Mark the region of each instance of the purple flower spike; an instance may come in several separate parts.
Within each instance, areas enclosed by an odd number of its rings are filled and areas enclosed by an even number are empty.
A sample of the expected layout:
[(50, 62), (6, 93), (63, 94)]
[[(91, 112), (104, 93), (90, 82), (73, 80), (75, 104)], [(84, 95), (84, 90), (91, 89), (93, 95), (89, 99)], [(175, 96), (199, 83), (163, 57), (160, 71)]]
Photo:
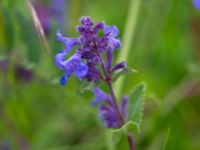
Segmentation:
[(193, 0), (192, 2), (194, 7), (199, 10), (200, 10), (200, 0)]
[[(101, 22), (94, 24), (94, 22), (89, 18), (91, 17), (82, 17), (80, 20), (81, 25), (77, 26), (77, 31), (80, 35), (80, 37), (78, 38), (71, 38), (63, 37), (60, 31), (57, 32), (57, 41), (63, 43), (64, 43), (64, 50), (59, 53), (55, 56), (55, 62), (57, 66), (60, 70), (63, 70), (70, 73), (70, 74), (74, 73), (77, 77), (83, 80), (85, 79), (88, 81), (98, 81), (101, 79), (103, 79), (101, 75), (99, 70), (96, 69), (97, 65), (101, 64), (103, 60), (102, 56), (104, 56), (104, 52), (106, 52), (107, 61), (106, 62), (106, 66), (110, 73), (111, 69), (113, 56), (113, 50), (118, 49), (121, 45), (121, 44), (120, 40), (116, 39), (117, 34), (118, 36), (119, 31), (116, 26), (109, 26), (104, 23), (105, 22)], [(72, 49), (72, 48), (76, 46), (78, 46), (76, 51), (74, 55), (68, 60), (66, 60), (66, 56)], [(99, 31), (103, 30), (103, 34), (102, 36), (98, 35)]]
[[(98, 107), (100, 117), (103, 122), (105, 127), (110, 128), (118, 128), (124, 125), (125, 121), (126, 113), (127, 97), (122, 97), (121, 103), (119, 106), (113, 92), (112, 85), (113, 78), (112, 73), (117, 71), (126, 67), (126, 62), (121, 62), (114, 66), (112, 66), (113, 60), (113, 53), (116, 49), (120, 48), (121, 44), (120, 40), (116, 38), (119, 32), (118, 28), (115, 26), (109, 26), (104, 22), (100, 22), (95, 24), (90, 17), (82, 17), (80, 20), (80, 25), (76, 27), (76, 29), (80, 36), (77, 38), (73, 38), (63, 37), (60, 31), (57, 32), (57, 41), (63, 43), (64, 43), (64, 49), (55, 56), (55, 63), (59, 69), (65, 72), (60, 81), (61, 85), (66, 85), (68, 78), (73, 74), (81, 80), (85, 80), (89, 82), (97, 82), (102, 81), (109, 86), (110, 95), (107, 94), (99, 88), (97, 87), (92, 90), (95, 98), (91, 101), (91, 105)], [(72, 56), (66, 59), (67, 54), (77, 45), (77, 48)]]

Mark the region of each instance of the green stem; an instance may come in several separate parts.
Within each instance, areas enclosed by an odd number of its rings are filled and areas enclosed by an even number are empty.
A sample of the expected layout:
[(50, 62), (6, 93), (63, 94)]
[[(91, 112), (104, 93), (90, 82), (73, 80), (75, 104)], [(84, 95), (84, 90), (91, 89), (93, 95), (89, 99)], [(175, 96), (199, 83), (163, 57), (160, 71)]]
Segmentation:
[[(104, 61), (102, 61), (101, 66), (103, 70), (105, 78), (105, 80), (104, 80), (107, 85), (109, 89), (110, 94), (112, 99), (113, 105), (114, 103), (114, 108), (117, 114), (117, 116), (119, 120), (119, 127), (122, 127), (125, 123), (124, 119), (119, 108), (118, 103), (117, 105), (117, 100), (113, 89), (112, 82), (112, 77), (110, 73), (108, 72), (107, 72)], [(129, 147), (130, 150), (134, 150), (134, 142), (131, 134), (130, 132), (127, 136), (127, 139)]]

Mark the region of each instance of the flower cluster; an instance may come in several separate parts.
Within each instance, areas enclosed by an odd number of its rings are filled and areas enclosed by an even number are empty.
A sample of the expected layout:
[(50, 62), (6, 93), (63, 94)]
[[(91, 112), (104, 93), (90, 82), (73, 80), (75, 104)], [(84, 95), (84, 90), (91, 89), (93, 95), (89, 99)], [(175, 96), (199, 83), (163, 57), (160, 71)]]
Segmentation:
[[(121, 62), (112, 67), (113, 51), (119, 48), (121, 44), (120, 40), (116, 38), (119, 31), (116, 26), (109, 26), (104, 23), (106, 22), (100, 22), (95, 24), (89, 17), (82, 17), (80, 20), (81, 25), (77, 27), (77, 31), (81, 36), (77, 38), (73, 38), (63, 37), (60, 31), (57, 32), (57, 41), (64, 43), (64, 50), (61, 50), (55, 57), (55, 63), (59, 69), (65, 72), (60, 81), (61, 84), (64, 85), (66, 84), (69, 77), (73, 74), (81, 80), (85, 80), (95, 82), (102, 80), (108, 83), (112, 82), (112, 73), (116, 72), (117, 70), (125, 68), (125, 62)], [(116, 110), (116, 104), (115, 106), (111, 97), (98, 88), (94, 88), (93, 92), (96, 98), (91, 102), (95, 105), (99, 106), (100, 116), (104, 123), (106, 127), (111, 128), (115, 128), (119, 127), (119, 112), (123, 118), (125, 116), (126, 101), (128, 100), (123, 96), (120, 108), (120, 112)], [(65, 58), (73, 48), (76, 48), (75, 53), (68, 59)]]
[[(94, 90), (93, 88), (93, 92), (95, 96), (95, 97), (91, 103), (92, 105), (97, 106), (99, 107), (100, 113), (99, 115), (100, 117), (103, 121), (106, 128), (118, 128), (120, 127), (119, 123), (120, 121), (114, 108), (114, 106), (112, 98), (104, 92), (99, 88), (95, 88)], [(121, 101), (120, 110), (121, 113), (123, 118), (124, 118), (126, 114), (126, 110), (127, 98), (126, 96), (123, 96)]]
[[(109, 26), (107, 25), (103, 22), (98, 23), (95, 25), (89, 17), (83, 17), (80, 19), (81, 25), (82, 26), (77, 26), (77, 31), (80, 35), (80, 37), (78, 38), (67, 38), (62, 36), (61, 32), (57, 31), (57, 41), (59, 42), (63, 42), (64, 44), (64, 50), (61, 51), (56, 55), (55, 60), (57, 67), (61, 70), (65, 71), (65, 75), (61, 78), (61, 85), (65, 85), (68, 79), (72, 73), (76, 76), (81, 79), (86, 79), (89, 81), (96, 81), (102, 78), (99, 72), (96, 68), (96, 65), (102, 63), (102, 56), (105, 51), (107, 54), (107, 60), (106, 65), (111, 71), (112, 57), (112, 51), (117, 49), (121, 46), (120, 40), (116, 39), (116, 35), (117, 36), (119, 31), (118, 30), (116, 26)], [(78, 47), (74, 55), (72, 56), (67, 60), (65, 59), (67, 55), (74, 46), (78, 46)], [(103, 33), (103, 36), (100, 36), (99, 33), (102, 29)]]

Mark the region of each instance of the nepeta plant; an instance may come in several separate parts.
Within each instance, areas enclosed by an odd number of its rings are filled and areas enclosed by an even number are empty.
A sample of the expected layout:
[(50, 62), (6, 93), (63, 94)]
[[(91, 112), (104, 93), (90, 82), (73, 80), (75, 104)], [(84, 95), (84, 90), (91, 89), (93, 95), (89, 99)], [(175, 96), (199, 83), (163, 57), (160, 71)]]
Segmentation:
[[(99, 111), (99, 115), (105, 127), (114, 129), (112, 134), (118, 133), (122, 134), (126, 134), (129, 144), (130, 150), (134, 149), (133, 139), (131, 133), (136, 127), (138, 127), (141, 121), (141, 116), (143, 100), (144, 86), (143, 84), (138, 85), (134, 90), (129, 97), (125, 96), (122, 97), (119, 105), (113, 89), (113, 82), (117, 80), (118, 77), (133, 70), (126, 68), (126, 64), (124, 61), (117, 64), (113, 66), (113, 52), (120, 48), (121, 44), (120, 40), (117, 37), (119, 31), (116, 26), (109, 26), (104, 23), (106, 22), (100, 22), (95, 24), (89, 17), (83, 17), (80, 19), (81, 25), (77, 27), (77, 31), (81, 36), (78, 38), (68, 38), (62, 36), (61, 32), (57, 31), (57, 41), (64, 43), (64, 50), (60, 51), (55, 57), (55, 63), (59, 69), (65, 72), (60, 81), (61, 85), (65, 85), (69, 77), (73, 74), (81, 80), (85, 80), (89, 83), (95, 83), (104, 82), (108, 88), (109, 94), (105, 93), (100, 87), (94, 87), (92, 90), (95, 98), (92, 100), (91, 104), (98, 107)], [(68, 60), (66, 57), (70, 51), (74, 46), (78, 46), (75, 52)], [(104, 33), (101, 35), (100, 33)], [(129, 99), (133, 98), (133, 100)]]

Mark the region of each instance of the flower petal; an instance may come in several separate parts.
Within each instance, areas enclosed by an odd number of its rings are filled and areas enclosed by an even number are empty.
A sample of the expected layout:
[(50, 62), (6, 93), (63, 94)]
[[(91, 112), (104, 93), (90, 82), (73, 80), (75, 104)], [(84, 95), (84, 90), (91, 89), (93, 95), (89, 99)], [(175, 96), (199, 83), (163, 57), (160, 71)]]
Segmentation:
[(118, 35), (119, 31), (117, 27), (115, 26), (111, 26), (105, 25), (104, 28), (104, 34), (108, 34), (113, 37), (116, 37)]

